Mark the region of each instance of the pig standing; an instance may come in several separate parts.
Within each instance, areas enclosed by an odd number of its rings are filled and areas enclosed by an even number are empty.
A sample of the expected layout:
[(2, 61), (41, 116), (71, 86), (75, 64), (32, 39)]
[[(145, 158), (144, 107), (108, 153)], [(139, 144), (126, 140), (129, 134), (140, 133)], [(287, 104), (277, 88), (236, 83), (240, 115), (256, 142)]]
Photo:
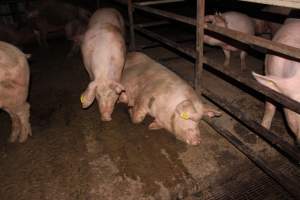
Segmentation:
[[(296, 101), (300, 102), (300, 63), (294, 60), (269, 54), (266, 56), (265, 65), (266, 66), (265, 70), (266, 76), (259, 75), (255, 73), (252, 73), (258, 82), (274, 90), (287, 96)], [(273, 39), (273, 41), (295, 47), (300, 49), (300, 37), (299, 33), (300, 29), (300, 21), (295, 21), (284, 25), (278, 30)], [(292, 131), (295, 133), (298, 145), (300, 144), (300, 115), (286, 108), (284, 108), (285, 115), (287, 119), (288, 124)], [(276, 110), (276, 108), (271, 102), (266, 102), (264, 116), (262, 121), (262, 125), (268, 129), (270, 128), (272, 120)]]
[(96, 11), (91, 18), (86, 32), (83, 39), (81, 49), (85, 67), (91, 80), (87, 88), (82, 94), (81, 98), (83, 109), (91, 105), (95, 98), (97, 99), (100, 113), (103, 121), (110, 121), (114, 106), (121, 92), (124, 88), (120, 83), (122, 73), (125, 62), (126, 50), (125, 42), (123, 37), (124, 29), (124, 24), (122, 16), (117, 10), (110, 8), (104, 8)]
[(198, 124), (204, 114), (211, 117), (221, 114), (211, 109), (205, 108), (199, 99), (192, 87), (174, 73), (142, 53), (134, 52), (128, 54), (121, 82), (124, 86), (126, 91), (121, 94), (119, 101), (125, 103), (130, 107), (129, 112), (133, 123), (141, 123), (147, 114), (156, 119), (148, 127), (153, 130), (164, 128), (175, 135), (179, 139), (191, 145), (197, 145), (200, 141), (200, 132)]
[[(76, 44), (78, 47), (78, 38), (84, 34), (90, 15), (90, 12), (82, 8), (63, 2), (51, 0), (49, 1), (45, 1), (41, 3), (37, 8), (34, 8), (29, 11), (27, 16), (29, 20), (40, 34), (40, 40), (42, 45), (48, 46), (47, 37), (48, 33), (52, 32), (56, 32), (63, 31), (69, 41), (70, 40), (74, 42), (72, 48), (72, 50), (76, 49)], [(70, 51), (69, 55), (75, 52)]]
[[(209, 15), (205, 16), (205, 22), (214, 24), (214, 25), (226, 28), (245, 33), (250, 35), (254, 35), (254, 23), (252, 19), (246, 15), (241, 13), (230, 11), (232, 12), (226, 12), (221, 14)], [(225, 55), (225, 57), (224, 66), (228, 66), (230, 62), (230, 52), (240, 50), (220, 40), (214, 38), (210, 36), (205, 35), (204, 38), (204, 42), (210, 45), (223, 47), (222, 48)], [(244, 50), (241, 50), (240, 56), (241, 62), (241, 68), (243, 71), (246, 67), (246, 65), (245, 58), (247, 54)]]
[(0, 95), (1, 93), (0, 102), (0, 108), (8, 112), (12, 120), (12, 132), (10, 137), (10, 141), (13, 142), (17, 140), (20, 142), (25, 142), (29, 135), (31, 135), (31, 128), (29, 120), (30, 112), (30, 105), (26, 101), (28, 93), (29, 79), (29, 68), (26, 55), (22, 53), (19, 49), (5, 42), (0, 42)]

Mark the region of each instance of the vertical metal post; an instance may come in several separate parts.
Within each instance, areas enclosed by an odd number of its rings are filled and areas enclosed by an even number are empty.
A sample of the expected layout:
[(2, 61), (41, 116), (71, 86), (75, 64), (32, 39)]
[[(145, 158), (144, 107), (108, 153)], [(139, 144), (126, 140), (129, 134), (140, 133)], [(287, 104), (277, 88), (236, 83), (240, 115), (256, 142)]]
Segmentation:
[(195, 73), (194, 82), (194, 86), (198, 95), (201, 95), (202, 86), (201, 81), (203, 79), (201, 79), (203, 68), (203, 46), (204, 30), (204, 26), (205, 6), (205, 0), (197, 0), (197, 9), (196, 28), (196, 51), (197, 55), (196, 60)]
[(132, 0), (128, 0), (128, 14), (129, 20), (130, 36), (130, 48), (133, 52), (134, 51), (136, 47), (135, 44), (135, 36), (134, 27), (133, 12), (133, 7)]

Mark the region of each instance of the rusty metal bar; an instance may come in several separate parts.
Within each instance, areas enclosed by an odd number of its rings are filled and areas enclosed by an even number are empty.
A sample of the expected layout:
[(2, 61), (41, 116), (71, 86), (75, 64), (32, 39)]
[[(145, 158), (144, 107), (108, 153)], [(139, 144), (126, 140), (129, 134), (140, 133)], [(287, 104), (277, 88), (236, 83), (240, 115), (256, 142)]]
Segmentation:
[(134, 3), (141, 6), (153, 5), (156, 5), (168, 3), (184, 2), (186, 0), (155, 0), (154, 1), (150, 1), (138, 2)]
[[(220, 64), (212, 60), (205, 57), (203, 57), (203, 62), (211, 67), (216, 70), (235, 80), (240, 83), (270, 98), (288, 108), (298, 113), (300, 113), (300, 103), (285, 96), (260, 84), (255, 81), (255, 80), (243, 78), (242, 76), (238, 77), (234, 73), (233, 75), (230, 71), (222, 70), (224, 68), (223, 64)], [(142, 33), (163, 43), (176, 49), (181, 52), (190, 56), (196, 59), (197, 54), (196, 53), (194, 49), (183, 47), (181, 45), (162, 36), (158, 34), (148, 30), (141, 28), (139, 28), (135, 27), (136, 30)]]
[[(236, 31), (221, 27), (216, 26), (211, 24), (207, 24), (205, 28), (211, 31), (216, 32), (236, 40), (245, 43), (255, 44), (256, 45), (274, 51), (279, 52), (288, 56), (300, 59), (300, 49), (283, 44), (275, 42), (262, 38), (250, 35)], [(140, 10), (154, 14), (164, 17), (182, 22), (191, 25), (196, 26), (196, 20), (192, 18), (176, 14), (162, 10), (154, 8), (148, 7), (143, 7), (135, 5), (134, 6), (134, 7)]]
[(135, 41), (134, 23), (133, 16), (133, 5), (132, 0), (128, 0), (127, 3), (128, 1), (128, 7), (127, 5), (128, 11), (129, 24), (130, 34), (130, 48), (131, 50), (135, 50), (136, 46)]
[(236, 107), (227, 102), (224, 98), (218, 96), (206, 89), (203, 89), (202, 92), (203, 96), (210, 100), (233, 116), (240, 122), (248, 127), (252, 131), (259, 135), (260, 136), (273, 145), (274, 145), (281, 151), (285, 153), (298, 165), (300, 165), (300, 151), (296, 148), (283, 140), (279, 137), (270, 131), (263, 127), (258, 123), (250, 118), (247, 114), (242, 112)]
[(266, 162), (257, 154), (251, 149), (230, 132), (226, 129), (225, 129), (214, 120), (212, 119), (204, 118), (205, 123), (206, 122), (234, 146), (252, 161), (262, 170), (274, 180), (284, 189), (293, 196), (297, 199), (300, 199), (299, 184), (299, 183), (291, 179), (290, 179), (284, 174), (277, 170), (275, 170), (267, 166)]
[(142, 28), (147, 28), (149, 27), (163, 25), (170, 24), (170, 22), (165, 20), (161, 21), (153, 22), (144, 23), (136, 24), (135, 26)]
[(196, 35), (196, 51), (197, 53), (195, 70), (194, 77), (194, 86), (196, 91), (199, 96), (201, 95), (202, 86), (201, 82), (201, 78), (203, 69), (203, 45), (204, 39), (203, 41), (204, 35), (204, 26), (205, 6), (205, 0), (197, 0), (197, 12)]

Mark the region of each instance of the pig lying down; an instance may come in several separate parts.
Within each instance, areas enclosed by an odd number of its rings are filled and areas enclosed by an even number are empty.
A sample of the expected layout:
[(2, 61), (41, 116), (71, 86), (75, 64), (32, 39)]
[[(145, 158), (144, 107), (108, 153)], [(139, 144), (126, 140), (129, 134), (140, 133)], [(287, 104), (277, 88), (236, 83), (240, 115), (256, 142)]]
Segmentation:
[[(226, 13), (205, 16), (205, 23), (210, 23), (217, 26), (230, 29), (251, 35), (254, 35), (255, 27), (254, 21), (251, 18), (244, 14), (236, 12), (224, 12)], [(227, 66), (230, 64), (230, 57), (231, 51), (238, 51), (239, 49), (228, 44), (220, 40), (219, 40), (205, 34), (204, 39), (204, 43), (214, 46), (218, 46), (222, 47), (222, 49), (225, 55), (225, 58), (224, 65)], [(241, 51), (240, 55), (241, 63), (241, 68), (243, 71), (246, 67), (246, 65), (245, 58), (247, 54), (244, 50), (239, 50)]]
[[(286, 58), (268, 54), (266, 57), (265, 64), (265, 70), (266, 76), (259, 75), (255, 73), (252, 73), (258, 82), (274, 90), (287, 96), (296, 101), (300, 102), (300, 63)], [(273, 41), (295, 47), (300, 49), (300, 21), (292, 21), (286, 24), (285, 24), (278, 30), (273, 39)], [(299, 146), (300, 142), (300, 115), (286, 108), (284, 108), (285, 115), (287, 119), (288, 124), (291, 129), (296, 136), (297, 142)], [(262, 125), (268, 129), (270, 128), (272, 120), (276, 110), (275, 106), (269, 102), (266, 102), (264, 116), (262, 121)]]
[(88, 27), (88, 29), (83, 38), (81, 49), (85, 67), (91, 80), (87, 88), (83, 93), (81, 97), (82, 107), (85, 108), (89, 107), (96, 98), (101, 116), (102, 121), (110, 121), (114, 106), (121, 92), (124, 88), (120, 83), (122, 73), (125, 62), (126, 50), (125, 42), (123, 37), (124, 29), (124, 24), (122, 16), (117, 10), (109, 8), (104, 8), (96, 11), (91, 18)]
[(30, 114), (30, 105), (26, 100), (28, 95), (29, 77), (29, 68), (26, 55), (22, 53), (19, 49), (9, 44), (4, 42), (0, 42), (0, 104), (0, 108), (8, 112), (12, 120), (12, 132), (9, 140), (14, 143), (17, 139), (20, 142), (24, 142), (28, 137), (31, 133), (31, 128), (29, 120)]
[(138, 123), (142, 122), (147, 114), (153, 117), (154, 121), (148, 127), (153, 130), (164, 128), (175, 135), (179, 139), (191, 145), (196, 145), (200, 143), (200, 131), (198, 125), (203, 115), (207, 115), (211, 117), (220, 115), (219, 112), (204, 107), (197, 95), (191, 86), (171, 71), (142, 53), (134, 52), (128, 54), (121, 82), (124, 86), (126, 91), (121, 94), (119, 101), (128, 104), (129, 108), (129, 112), (133, 123)]

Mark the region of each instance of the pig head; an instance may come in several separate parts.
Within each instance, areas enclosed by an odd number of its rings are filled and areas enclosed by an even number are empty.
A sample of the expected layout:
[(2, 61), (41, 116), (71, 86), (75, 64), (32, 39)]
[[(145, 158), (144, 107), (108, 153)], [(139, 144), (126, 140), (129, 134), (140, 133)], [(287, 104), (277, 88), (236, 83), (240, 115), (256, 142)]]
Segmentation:
[[(204, 20), (206, 24), (207, 23), (212, 24), (217, 26), (224, 27), (224, 28), (227, 27), (227, 23), (225, 19), (220, 13), (216, 13), (215, 15), (209, 15), (205, 16)], [(215, 46), (219, 46), (223, 44), (225, 43), (213, 37), (206, 35), (204, 35), (204, 42), (210, 45)]]
[(87, 88), (82, 94), (80, 100), (81, 98), (82, 107), (85, 108), (89, 107), (93, 102), (95, 98), (97, 99), (99, 111), (100, 111), (102, 121), (111, 121), (111, 115), (113, 111), (114, 105), (118, 98), (120, 93), (124, 91), (124, 87), (119, 83), (115, 81), (111, 80), (106, 80), (108, 81), (104, 84), (103, 85), (103, 80), (99, 81), (95, 80), (91, 82), (90, 82)]

